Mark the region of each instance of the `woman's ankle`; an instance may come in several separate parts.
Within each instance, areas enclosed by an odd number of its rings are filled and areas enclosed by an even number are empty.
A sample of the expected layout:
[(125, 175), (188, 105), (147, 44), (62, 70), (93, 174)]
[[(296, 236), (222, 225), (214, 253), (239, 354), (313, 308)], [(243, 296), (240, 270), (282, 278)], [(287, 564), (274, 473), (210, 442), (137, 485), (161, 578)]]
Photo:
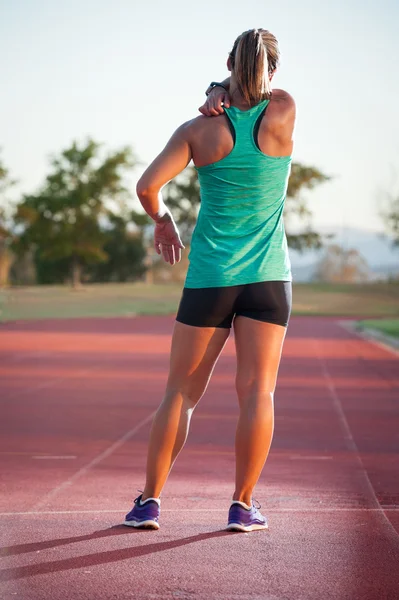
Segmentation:
[(141, 502), (143, 502), (148, 499), (151, 498), (158, 499), (159, 501), (160, 497), (160, 494), (153, 493), (152, 490), (147, 490), (149, 491), (144, 490), (141, 496)]
[(232, 500), (242, 502), (248, 506), (252, 506), (252, 490), (251, 492), (245, 491), (247, 492), (234, 492)]

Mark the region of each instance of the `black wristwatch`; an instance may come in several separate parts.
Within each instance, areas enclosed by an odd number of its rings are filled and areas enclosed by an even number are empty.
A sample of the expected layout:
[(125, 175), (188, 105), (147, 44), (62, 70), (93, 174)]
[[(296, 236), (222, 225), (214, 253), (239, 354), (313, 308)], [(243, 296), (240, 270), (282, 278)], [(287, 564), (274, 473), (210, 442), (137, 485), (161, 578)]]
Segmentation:
[(208, 96), (214, 87), (222, 87), (226, 92), (228, 91), (224, 84), (223, 84), (219, 82), (211, 82), (205, 93), (206, 93), (206, 96)]

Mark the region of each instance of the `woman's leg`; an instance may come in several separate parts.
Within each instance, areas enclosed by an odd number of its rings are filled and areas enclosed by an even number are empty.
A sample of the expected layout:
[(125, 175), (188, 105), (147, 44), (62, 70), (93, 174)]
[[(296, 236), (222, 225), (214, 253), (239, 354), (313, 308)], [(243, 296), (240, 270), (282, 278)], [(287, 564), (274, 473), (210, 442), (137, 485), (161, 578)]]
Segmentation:
[(251, 506), (252, 500), (252, 491), (258, 480), (267, 457), (273, 437), (274, 421), (274, 409), (273, 398), (286, 328), (282, 326), (256, 320), (239, 315), (234, 322), (235, 339), (237, 356), (237, 367), (236, 386), (240, 409), (240, 413), (236, 435), (236, 484), (233, 500), (239, 500)]
[(196, 327), (176, 322), (172, 340), (170, 371), (164, 398), (156, 413), (152, 426), (148, 450), (146, 484), (144, 490), (142, 500), (151, 497), (159, 497), (171, 468), (187, 437), (192, 412), (205, 391), (214, 367), (229, 335), (231, 329), (208, 327)]

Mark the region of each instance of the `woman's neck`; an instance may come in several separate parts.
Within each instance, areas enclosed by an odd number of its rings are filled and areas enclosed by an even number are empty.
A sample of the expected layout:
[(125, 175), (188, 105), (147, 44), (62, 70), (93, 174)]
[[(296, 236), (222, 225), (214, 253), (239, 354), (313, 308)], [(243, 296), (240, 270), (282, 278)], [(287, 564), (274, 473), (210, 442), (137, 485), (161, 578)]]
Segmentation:
[(250, 108), (250, 106), (241, 93), (235, 78), (232, 73), (230, 83), (229, 90), (231, 105), (244, 110)]
[(229, 92), (230, 96), (231, 105), (236, 107), (241, 110), (246, 110), (252, 107), (245, 99), (242, 94), (240, 90), (233, 72), (232, 71), (230, 78)]

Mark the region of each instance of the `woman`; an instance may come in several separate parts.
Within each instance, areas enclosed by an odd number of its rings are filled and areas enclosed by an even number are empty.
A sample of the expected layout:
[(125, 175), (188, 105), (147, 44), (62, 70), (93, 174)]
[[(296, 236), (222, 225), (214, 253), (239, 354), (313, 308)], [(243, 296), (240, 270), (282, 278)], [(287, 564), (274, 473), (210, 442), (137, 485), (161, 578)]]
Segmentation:
[(137, 185), (137, 193), (145, 211), (155, 220), (155, 249), (171, 265), (180, 260), (183, 246), (171, 214), (162, 201), (161, 188), (193, 161), (200, 177), (201, 207), (191, 244), (190, 263), (173, 333), (169, 375), (164, 398), (155, 416), (150, 436), (145, 488), (126, 517), (125, 525), (159, 529), (160, 494), (173, 464), (185, 442), (192, 412), (204, 393), (216, 362), (226, 342), (233, 323), (237, 356), (236, 387), (240, 410), (236, 436), (236, 482), (228, 519), (228, 529), (236, 531), (267, 529), (267, 520), (253, 504), (252, 493), (266, 460), (273, 436), (274, 416), (273, 398), (280, 359), (291, 307), (291, 274), (282, 216), (291, 163), (296, 105), (290, 95), (280, 90), (271, 90), (271, 82), (278, 64), (279, 52), (276, 38), (269, 31), (252, 29), (237, 38), (228, 57), (230, 108), (225, 100), (224, 112), (218, 100), (225, 91), (220, 87), (211, 92), (207, 106), (200, 109), (206, 114), (219, 114), (212, 119), (202, 115), (179, 127), (165, 148), (144, 173)]

